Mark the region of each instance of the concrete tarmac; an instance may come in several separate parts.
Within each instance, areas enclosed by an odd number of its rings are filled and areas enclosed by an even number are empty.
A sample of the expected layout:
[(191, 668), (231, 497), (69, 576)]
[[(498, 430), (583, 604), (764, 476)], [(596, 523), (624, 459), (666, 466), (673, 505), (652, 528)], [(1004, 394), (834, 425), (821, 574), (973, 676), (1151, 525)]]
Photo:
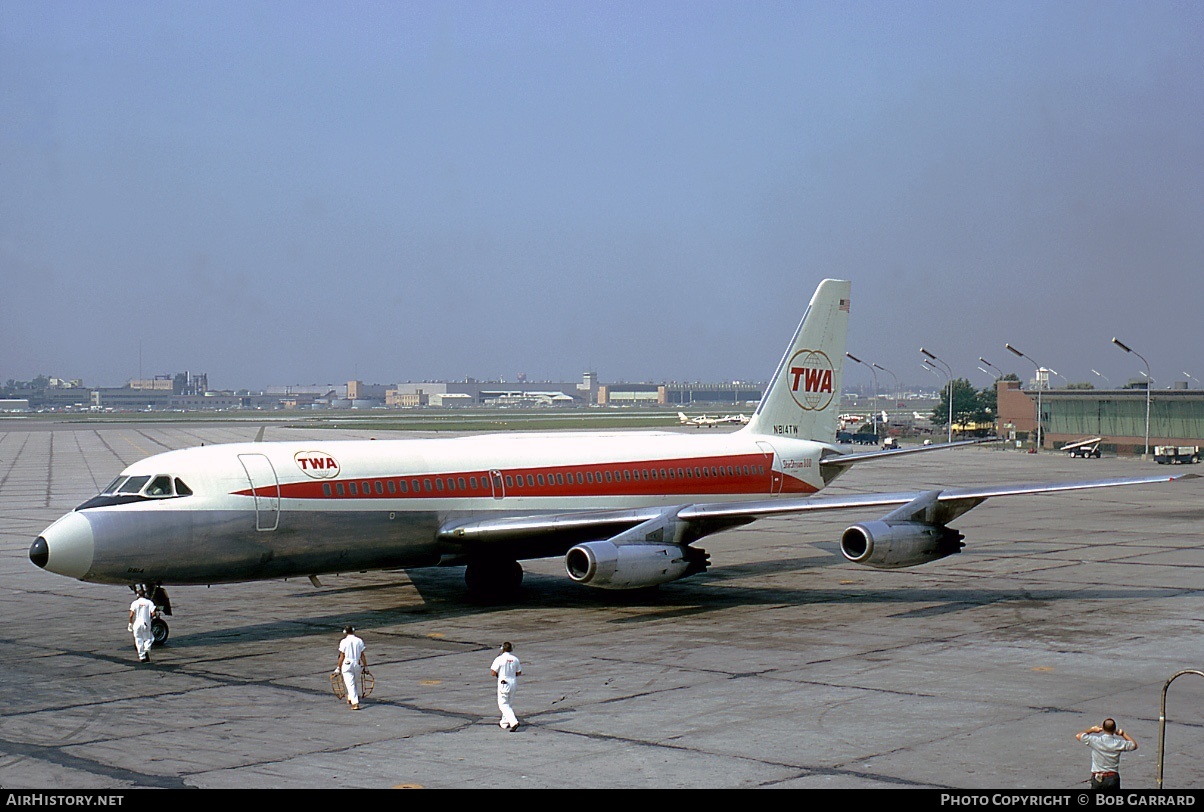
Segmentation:
[[(843, 527), (878, 515), (855, 511), (762, 521), (702, 540), (713, 566), (703, 575), (636, 594), (592, 590), (569, 583), (559, 559), (527, 562), (524, 595), (510, 606), (477, 606), (465, 596), (461, 568), (324, 575), (319, 589), (305, 579), (172, 589), (171, 639), (140, 666), (125, 622), (132, 595), (126, 588), (86, 584), (44, 572), (28, 561), (28, 547), (42, 528), (89, 497), (135, 459), (169, 449), (254, 438), (256, 425), (77, 425), (7, 421), (0, 425), (0, 617), (0, 786), (5, 789), (262, 788), (814, 788), (1087, 789), (1090, 753), (1073, 734), (1112, 715), (1141, 745), (1121, 761), (1125, 789), (1158, 788), (1160, 703), (1165, 682), (1183, 669), (1204, 669), (1204, 478), (1153, 486), (991, 500), (953, 523), (967, 538), (963, 554), (902, 571), (878, 571), (846, 563), (836, 548)], [(973, 447), (860, 465), (832, 485), (831, 493), (909, 490), (982, 483), (1059, 481), (1190, 471), (1132, 459), (1079, 460)], [(1188, 673), (1168, 690), (1163, 789), (1204, 789), (1204, 678)], [(377, 685), (362, 711), (352, 712), (331, 693), (329, 678), (344, 623), (359, 627)], [(490, 663), (503, 640), (512, 640), (525, 670), (514, 701), (523, 725), (515, 734), (500, 730)], [(315, 435), (272, 427), (267, 440)], [(332, 430), (317, 434), (330, 439), (368, 436), (363, 432)]]

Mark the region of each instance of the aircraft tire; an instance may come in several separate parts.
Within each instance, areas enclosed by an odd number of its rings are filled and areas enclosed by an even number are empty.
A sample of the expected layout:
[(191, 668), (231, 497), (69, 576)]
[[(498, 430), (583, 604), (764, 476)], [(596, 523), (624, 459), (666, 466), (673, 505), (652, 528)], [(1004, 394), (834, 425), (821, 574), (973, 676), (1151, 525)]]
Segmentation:
[(168, 624), (160, 618), (154, 618), (151, 623), (152, 641), (152, 646), (159, 647), (165, 645), (170, 633)]
[(465, 582), (470, 594), (477, 598), (492, 602), (513, 598), (519, 593), (523, 577), (522, 567), (516, 560), (507, 559), (484, 558), (468, 562), (465, 571)]

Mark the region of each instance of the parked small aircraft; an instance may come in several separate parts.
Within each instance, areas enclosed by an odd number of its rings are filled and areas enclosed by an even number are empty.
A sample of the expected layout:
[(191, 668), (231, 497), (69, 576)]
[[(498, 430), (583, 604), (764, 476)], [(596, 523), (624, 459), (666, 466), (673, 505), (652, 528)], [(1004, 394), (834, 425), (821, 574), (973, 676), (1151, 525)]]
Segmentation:
[(689, 425), (698, 428), (713, 428), (721, 424), (723, 420), (702, 415), (691, 418), (682, 412), (678, 412), (679, 422), (683, 425)]

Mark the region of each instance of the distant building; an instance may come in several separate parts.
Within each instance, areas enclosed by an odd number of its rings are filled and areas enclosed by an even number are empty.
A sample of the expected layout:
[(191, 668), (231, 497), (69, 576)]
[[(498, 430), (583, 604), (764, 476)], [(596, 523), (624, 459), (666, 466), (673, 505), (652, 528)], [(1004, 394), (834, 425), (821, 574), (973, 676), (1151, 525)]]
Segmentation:
[(172, 380), (168, 379), (169, 386), (165, 389), (161, 388), (107, 387), (96, 388), (90, 391), (90, 405), (99, 410), (109, 409), (117, 411), (160, 410), (170, 409), (173, 396), (170, 385)]
[(596, 396), (598, 405), (608, 406), (621, 405), (664, 405), (668, 403), (665, 385), (654, 384), (611, 384), (598, 386)]
[[(1144, 387), (1129, 389), (1041, 389), (1042, 448), (1053, 449), (1081, 439), (1098, 436), (1102, 438), (1101, 450), (1124, 455), (1141, 455), (1145, 447), (1147, 391)], [(1149, 445), (1204, 445), (1204, 390), (1175, 389), (1149, 390)], [(1035, 391), (1021, 390), (1018, 381), (1000, 381), (997, 385), (997, 430), (1004, 439), (1035, 440), (1037, 395)]]
[(174, 392), (174, 377), (170, 375), (158, 375), (150, 379), (132, 379), (127, 382), (126, 388), (133, 390), (146, 391), (159, 391)]
[(347, 399), (354, 401), (378, 401), (382, 404), (385, 403), (387, 387), (381, 384), (370, 384), (366, 385), (360, 381), (349, 381), (347, 385), (346, 394)]
[(671, 383), (665, 384), (633, 383), (629, 384), (608, 384), (597, 387), (597, 404), (602, 405), (657, 405), (682, 406), (712, 404), (733, 406), (758, 402), (764, 388), (758, 383)]
[(473, 397), (464, 393), (434, 393), (429, 396), (429, 405), (436, 407), (447, 407), (468, 406), (473, 405)]
[(175, 375), (173, 381), (173, 393), (177, 395), (190, 396), (204, 395), (209, 391), (206, 373), (195, 374), (185, 371)]

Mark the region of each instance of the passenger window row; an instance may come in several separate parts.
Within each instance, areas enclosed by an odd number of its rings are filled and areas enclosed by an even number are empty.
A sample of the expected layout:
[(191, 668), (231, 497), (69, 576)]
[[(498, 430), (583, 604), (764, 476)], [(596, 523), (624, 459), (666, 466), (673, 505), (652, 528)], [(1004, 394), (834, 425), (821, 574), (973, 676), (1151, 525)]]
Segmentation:
[(324, 496), (379, 496), (462, 492), (488, 496), (493, 495), (495, 486), (503, 483), (508, 495), (518, 495), (531, 488), (661, 481), (720, 480), (738, 480), (766, 475), (763, 465), (723, 465), (717, 466), (630, 468), (561, 472), (506, 473), (493, 483), (489, 475), (448, 476), (378, 479), (329, 483), (323, 483)]

